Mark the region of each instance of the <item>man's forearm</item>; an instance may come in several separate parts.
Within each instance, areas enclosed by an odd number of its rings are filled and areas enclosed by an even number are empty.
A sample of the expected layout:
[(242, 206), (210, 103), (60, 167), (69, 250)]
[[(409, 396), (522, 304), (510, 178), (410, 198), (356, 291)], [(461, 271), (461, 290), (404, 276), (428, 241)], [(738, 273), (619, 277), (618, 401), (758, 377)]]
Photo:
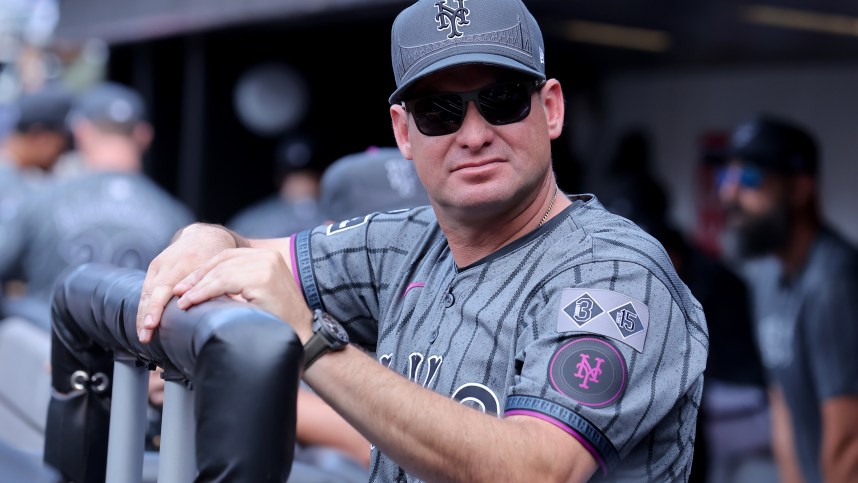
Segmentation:
[(769, 394), (772, 429), (772, 446), (781, 481), (785, 483), (802, 483), (803, 479), (798, 462), (798, 457), (793, 436), (792, 425), (790, 421), (789, 411), (784, 400), (780, 388), (770, 388)]
[(838, 396), (825, 401), (822, 406), (823, 429), (821, 455), (821, 465), (823, 476), (826, 482), (858, 482), (858, 396)]
[(522, 416), (506, 419), (489, 416), (418, 385), (395, 373), (354, 347), (343, 351), (329, 354), (319, 360), (305, 376), (305, 380), (337, 411), (382, 451), (411, 473), (428, 480), (483, 481), (586, 481), (596, 469), (596, 463), (583, 447), (561, 430), (545, 422)]

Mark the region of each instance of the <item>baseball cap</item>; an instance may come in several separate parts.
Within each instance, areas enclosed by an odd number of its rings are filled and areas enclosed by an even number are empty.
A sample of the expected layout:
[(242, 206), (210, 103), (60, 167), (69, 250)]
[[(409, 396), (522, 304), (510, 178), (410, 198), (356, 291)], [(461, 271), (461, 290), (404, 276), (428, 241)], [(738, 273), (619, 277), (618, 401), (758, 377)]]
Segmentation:
[(301, 132), (297, 133), (291, 133), (282, 137), (278, 142), (275, 148), (274, 155), (274, 168), (273, 173), (275, 181), (278, 185), (288, 176), (299, 171), (321, 171), (318, 167), (316, 152), (317, 143), (314, 137), (308, 133)]
[(429, 204), (428, 195), (420, 181), (412, 162), (404, 158), (397, 147), (372, 147), (363, 152), (346, 155), (333, 162), (323, 173), (320, 191), (320, 206), (323, 216), (328, 220), (341, 221), (376, 212), (382, 212), (415, 207)]
[(816, 175), (818, 168), (818, 150), (816, 142), (811, 133), (803, 127), (791, 121), (769, 115), (762, 115), (741, 124), (733, 131), (728, 150), (728, 158), (734, 158), (761, 168), (785, 174), (805, 174)]
[(15, 99), (10, 116), (17, 131), (24, 132), (37, 128), (49, 131), (60, 132), (66, 132), (65, 120), (72, 105), (72, 95), (65, 88), (57, 86), (50, 86), (35, 91), (22, 93)]
[(414, 82), (430, 74), (449, 67), (466, 64), (486, 64), (507, 68), (545, 80), (544, 45), (540, 28), (521, 0), (419, 0), (399, 14), (393, 23), (391, 40), (392, 62), (396, 85), (396, 89), (388, 100), (392, 104), (400, 102), (403, 94)]
[(76, 100), (68, 119), (73, 123), (76, 119), (84, 118), (102, 126), (130, 131), (135, 125), (146, 120), (146, 110), (142, 96), (130, 87), (114, 82), (102, 82), (81, 92)]

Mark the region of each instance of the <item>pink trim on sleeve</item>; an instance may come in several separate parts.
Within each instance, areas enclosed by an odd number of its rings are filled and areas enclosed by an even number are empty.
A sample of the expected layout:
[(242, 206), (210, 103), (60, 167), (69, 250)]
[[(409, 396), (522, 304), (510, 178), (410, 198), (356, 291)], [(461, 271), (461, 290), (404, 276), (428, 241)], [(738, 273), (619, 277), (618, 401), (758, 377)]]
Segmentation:
[(301, 292), (302, 297), (306, 298), (304, 293), (303, 286), (300, 279), (299, 268), (298, 268), (296, 251), (295, 240), (295, 235), (291, 236), (289, 241), (290, 245), (289, 249), (293, 276)]

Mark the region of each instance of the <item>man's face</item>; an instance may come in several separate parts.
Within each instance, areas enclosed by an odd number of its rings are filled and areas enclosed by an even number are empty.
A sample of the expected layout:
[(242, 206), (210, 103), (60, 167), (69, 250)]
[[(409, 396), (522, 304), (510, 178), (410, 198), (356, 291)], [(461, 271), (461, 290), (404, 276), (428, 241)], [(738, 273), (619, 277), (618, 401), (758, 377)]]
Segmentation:
[(40, 131), (40, 132), (29, 135), (30, 156), (33, 166), (48, 172), (55, 165), (59, 158), (66, 150), (68, 146), (68, 138), (62, 133), (50, 131)]
[(784, 246), (789, 234), (790, 218), (787, 180), (783, 177), (734, 160), (719, 175), (719, 197), (726, 214), (728, 226), (736, 231), (739, 255), (745, 257), (761, 256), (772, 253)]
[[(490, 216), (510, 210), (532, 200), (541, 184), (551, 172), (550, 140), (559, 136), (562, 123), (562, 105), (559, 109), (560, 123), (551, 123), (552, 115), (556, 118), (558, 108), (551, 108), (552, 103), (562, 104), (562, 93), (555, 80), (546, 86), (530, 95), (530, 114), (521, 121), (502, 125), (493, 125), (484, 118), (473, 101), (468, 101), (462, 125), (453, 133), (434, 136), (424, 134), (418, 130), (412, 114), (400, 106), (391, 106), (394, 127), (400, 147), (407, 158), (413, 159), (419, 176), (437, 210), (473, 216)], [(409, 100), (427, 94), (468, 92), (508, 80), (503, 69), (473, 65), (447, 69), (426, 78), (417, 83), (408, 95)]]

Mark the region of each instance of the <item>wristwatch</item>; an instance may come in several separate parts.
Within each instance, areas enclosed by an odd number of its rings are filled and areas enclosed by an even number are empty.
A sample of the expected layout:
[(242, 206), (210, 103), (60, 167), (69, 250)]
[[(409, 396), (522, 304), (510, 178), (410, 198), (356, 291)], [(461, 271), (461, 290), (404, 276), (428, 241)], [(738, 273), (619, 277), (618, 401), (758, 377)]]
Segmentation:
[(347, 333), (340, 323), (334, 319), (328, 314), (319, 309), (314, 310), (313, 329), (314, 333), (304, 346), (304, 370), (308, 369), (317, 359), (328, 352), (343, 350), (349, 342), (349, 338)]

